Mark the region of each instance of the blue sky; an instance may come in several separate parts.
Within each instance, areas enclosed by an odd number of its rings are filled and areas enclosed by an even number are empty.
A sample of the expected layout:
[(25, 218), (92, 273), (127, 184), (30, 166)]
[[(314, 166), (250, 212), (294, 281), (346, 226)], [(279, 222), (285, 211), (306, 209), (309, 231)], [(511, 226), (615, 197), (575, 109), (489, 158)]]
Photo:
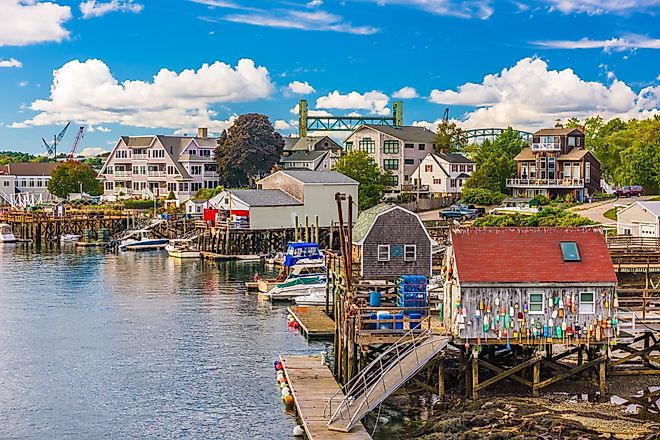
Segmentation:
[[(555, 118), (584, 117), (599, 113), (605, 117), (649, 117), (660, 108), (660, 0), (538, 0), (534, 1), (452, 0), (132, 0), (0, 0), (0, 13), (5, 19), (0, 31), (0, 148), (42, 153), (41, 137), (51, 138), (67, 120), (88, 128), (81, 146), (109, 149), (119, 135), (193, 133), (196, 126), (208, 126), (215, 132), (229, 125), (232, 117), (245, 112), (266, 112), (285, 136), (296, 131), (295, 104), (303, 97), (313, 110), (334, 114), (387, 114), (397, 96), (404, 97), (404, 122), (432, 127), (448, 106), (451, 117), (466, 127), (512, 127), (530, 129), (552, 124)], [(63, 149), (73, 142), (74, 128), (63, 141)]]

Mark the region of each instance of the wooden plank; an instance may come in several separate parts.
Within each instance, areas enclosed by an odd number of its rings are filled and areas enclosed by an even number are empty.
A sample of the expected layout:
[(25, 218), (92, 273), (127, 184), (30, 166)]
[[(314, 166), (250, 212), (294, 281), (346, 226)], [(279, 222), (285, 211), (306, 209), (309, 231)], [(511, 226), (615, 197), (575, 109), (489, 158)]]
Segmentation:
[(348, 433), (328, 430), (327, 425), (328, 419), (324, 414), (326, 403), (340, 388), (328, 367), (321, 363), (320, 357), (314, 356), (280, 356), (284, 371), (304, 429), (309, 440), (331, 440), (335, 439), (356, 440), (370, 440), (371, 436), (367, 432), (363, 425), (359, 423)]
[(297, 306), (291, 306), (286, 310), (291, 314), (303, 331), (306, 337), (311, 338), (329, 337), (334, 336), (335, 330), (335, 323), (329, 316), (325, 314), (323, 307), (305, 306), (307, 307)]

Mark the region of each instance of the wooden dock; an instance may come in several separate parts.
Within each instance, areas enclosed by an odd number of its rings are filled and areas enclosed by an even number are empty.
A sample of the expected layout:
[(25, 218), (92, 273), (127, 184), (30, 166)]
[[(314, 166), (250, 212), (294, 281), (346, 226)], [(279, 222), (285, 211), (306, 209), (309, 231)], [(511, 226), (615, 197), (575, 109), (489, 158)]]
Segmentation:
[(325, 312), (323, 307), (307, 306), (290, 306), (287, 310), (293, 317), (298, 324), (304, 336), (311, 339), (318, 338), (333, 338), (335, 331), (335, 323)]
[(227, 255), (214, 253), (205, 251), (201, 251), (200, 253), (203, 259), (210, 261), (216, 262), (229, 261), (260, 261), (262, 257), (258, 255)]
[(348, 433), (332, 431), (327, 428), (328, 418), (324, 417), (324, 411), (327, 401), (339, 390), (339, 386), (335, 380), (329, 368), (323, 364), (319, 356), (279, 356), (302, 424), (308, 440), (334, 440), (338, 439), (353, 440), (370, 440), (371, 436), (367, 432), (363, 425), (359, 423)]

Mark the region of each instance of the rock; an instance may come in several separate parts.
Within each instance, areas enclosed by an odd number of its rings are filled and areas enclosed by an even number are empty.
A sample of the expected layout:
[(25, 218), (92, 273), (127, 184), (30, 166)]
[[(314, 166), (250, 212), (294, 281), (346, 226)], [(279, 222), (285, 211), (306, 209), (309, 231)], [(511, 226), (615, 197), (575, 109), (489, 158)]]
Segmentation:
[(434, 431), (442, 433), (457, 433), (466, 430), (466, 427), (462, 419), (458, 417), (450, 418), (443, 420), (438, 421), (433, 427)]
[(481, 406), (481, 409), (486, 409), (494, 406), (496, 404), (492, 401), (489, 401), (485, 403)]
[(388, 423), (389, 423), (390, 419), (389, 418), (385, 416), (381, 416), (380, 418), (379, 416), (378, 422), (379, 424), (384, 425)]
[(627, 406), (626, 411), (627, 413), (632, 414), (639, 414), (641, 407), (640, 405), (635, 404), (631, 404)]
[(628, 402), (627, 400), (621, 397), (615, 395), (610, 397), (610, 403), (618, 405), (621, 405)]
[(474, 427), (483, 427), (492, 424), (493, 420), (493, 418), (485, 415), (476, 415), (470, 419), (466, 424), (467, 426)]

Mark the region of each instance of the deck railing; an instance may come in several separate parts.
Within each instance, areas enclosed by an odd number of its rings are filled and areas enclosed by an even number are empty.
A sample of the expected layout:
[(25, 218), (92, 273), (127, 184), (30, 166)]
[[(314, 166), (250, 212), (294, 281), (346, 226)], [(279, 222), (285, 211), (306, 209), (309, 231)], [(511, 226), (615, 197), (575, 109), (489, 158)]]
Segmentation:
[(558, 179), (551, 179), (529, 178), (527, 179), (518, 178), (514, 179), (507, 179), (507, 187), (549, 187), (580, 188), (584, 187), (584, 179), (574, 179), (570, 178)]
[(624, 235), (617, 235), (613, 236), (607, 236), (607, 241), (610, 251), (632, 252), (643, 251), (651, 251), (660, 252), (660, 238), (648, 237), (636, 237)]

